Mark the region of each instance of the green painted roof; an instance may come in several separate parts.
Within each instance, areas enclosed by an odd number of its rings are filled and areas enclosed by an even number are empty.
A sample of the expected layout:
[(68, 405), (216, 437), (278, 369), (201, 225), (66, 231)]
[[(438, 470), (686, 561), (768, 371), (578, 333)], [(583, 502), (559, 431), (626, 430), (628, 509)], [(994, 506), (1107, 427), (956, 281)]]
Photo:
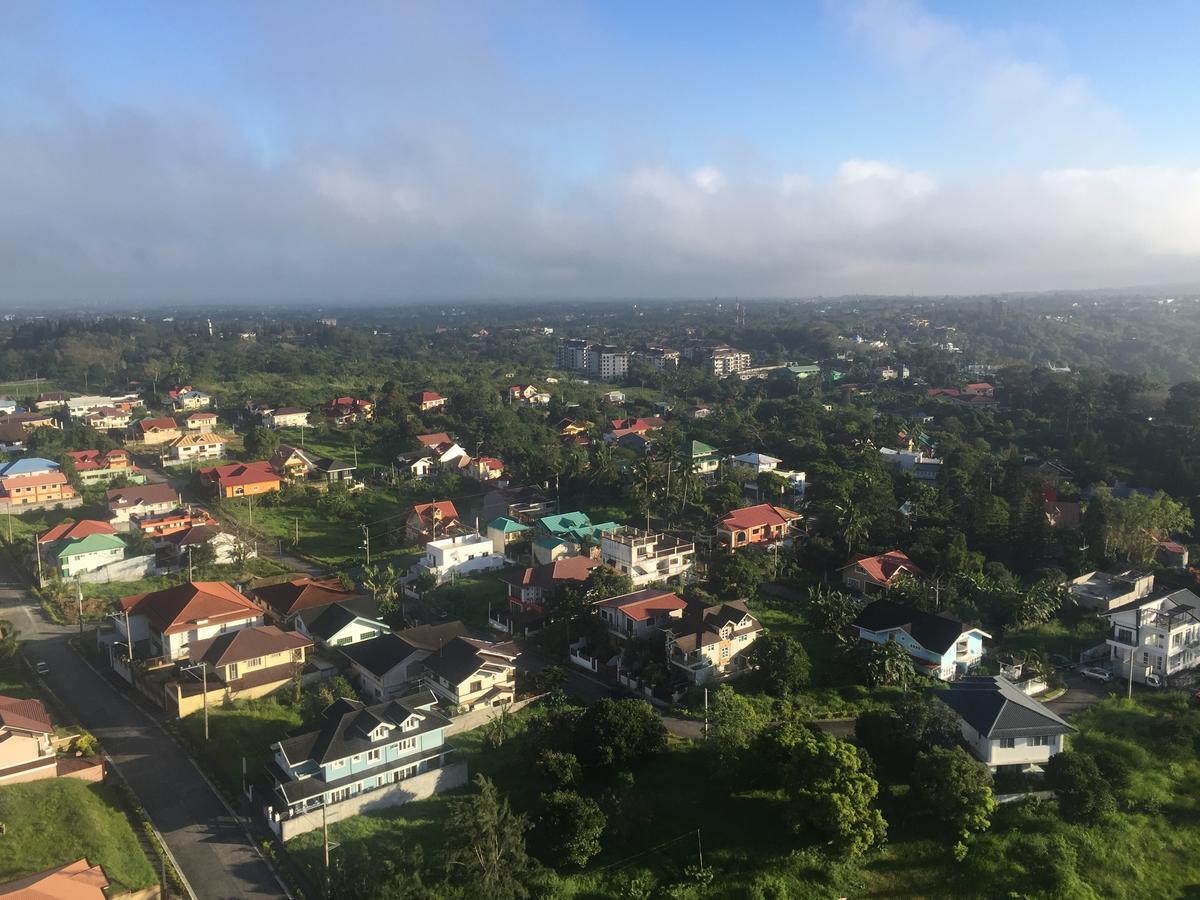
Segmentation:
[(126, 547), (124, 543), (119, 537), (113, 535), (93, 534), (70, 543), (57, 554), (60, 559), (83, 554)]
[(559, 546), (567, 546), (569, 542), (561, 538), (553, 536), (545, 536), (538, 539), (534, 542), (535, 546), (545, 549), (553, 549)]
[(694, 458), (716, 454), (720, 452), (717, 448), (700, 441), (693, 440), (691, 443), (691, 456)]
[(584, 513), (576, 511), (576, 512), (565, 513), (542, 517), (538, 520), (540, 525), (547, 531), (553, 534), (564, 534), (576, 529), (590, 527), (591, 523), (589, 517)]
[(529, 530), (529, 526), (523, 524), (507, 517), (501, 516), (493, 520), (488, 526), (488, 530), (495, 529), (504, 533), (512, 533)]

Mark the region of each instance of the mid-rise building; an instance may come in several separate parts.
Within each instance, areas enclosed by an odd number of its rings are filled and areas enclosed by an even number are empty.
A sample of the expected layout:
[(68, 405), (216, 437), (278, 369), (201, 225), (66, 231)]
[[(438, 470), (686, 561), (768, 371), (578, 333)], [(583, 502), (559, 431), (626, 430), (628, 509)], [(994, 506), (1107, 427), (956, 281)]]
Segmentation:
[(558, 367), (573, 371), (586, 372), (604, 379), (620, 378), (628, 373), (629, 353), (615, 346), (579, 339), (566, 339), (560, 345), (556, 358)]
[(1111, 621), (1112, 632), (1107, 639), (1114, 671), (1122, 678), (1130, 678), (1143, 683), (1153, 676), (1162, 681), (1195, 668), (1200, 661), (1200, 597), (1186, 589), (1172, 590), (1167, 588), (1101, 613)]
[(635, 588), (640, 588), (655, 582), (676, 578), (686, 578), (695, 566), (695, 548), (693, 543), (673, 536), (628, 527), (604, 533), (601, 539), (601, 559), (603, 563), (630, 577)]

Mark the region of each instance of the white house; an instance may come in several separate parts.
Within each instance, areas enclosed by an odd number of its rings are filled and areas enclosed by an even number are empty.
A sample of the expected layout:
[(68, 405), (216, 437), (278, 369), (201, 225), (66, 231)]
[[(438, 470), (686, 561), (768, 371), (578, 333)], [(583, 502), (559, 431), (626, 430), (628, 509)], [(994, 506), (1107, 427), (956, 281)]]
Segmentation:
[(70, 541), (57, 552), (58, 568), (63, 578), (72, 578), (77, 575), (96, 571), (123, 559), (126, 547), (123, 541), (115, 535), (95, 533), (77, 540)]
[(948, 690), (934, 692), (935, 696), (953, 710), (959, 719), (962, 736), (974, 755), (993, 770), (1003, 767), (1016, 767), (1022, 770), (1045, 764), (1049, 758), (1065, 749), (1065, 737), (1076, 730), (1045, 706), (1027, 695), (1001, 676), (971, 676), (951, 684)]
[(693, 543), (669, 535), (646, 532), (630, 527), (604, 533), (601, 538), (601, 559), (603, 563), (630, 577), (635, 588), (639, 588), (655, 582), (677, 577), (686, 577), (695, 566), (695, 548)]
[(741, 470), (742, 474), (747, 474), (756, 476), (763, 473), (776, 471), (781, 463), (780, 459), (762, 453), (752, 452), (735, 456), (729, 461), (733, 466)]
[(171, 401), (177, 410), (182, 411), (188, 411), (206, 408), (211, 404), (211, 396), (204, 392), (192, 389), (184, 391), (176, 395)]
[(375, 639), (390, 631), (389, 626), (378, 618), (378, 607), (371, 599), (365, 597), (303, 609), (295, 616), (295, 629), (324, 647), (341, 647)]
[(226, 442), (224, 438), (219, 435), (209, 432), (183, 434), (169, 443), (169, 455), (174, 461), (181, 462), (220, 459), (224, 457)]
[(657, 629), (666, 626), (669, 620), (681, 620), (687, 605), (685, 600), (673, 592), (656, 589), (645, 589), (597, 601), (594, 606), (598, 615), (607, 626), (610, 633), (621, 639), (646, 639)]
[(264, 426), (273, 429), (289, 427), (309, 427), (309, 411), (296, 407), (284, 407), (276, 409), (261, 412), (261, 421)]
[(231, 586), (222, 582), (187, 582), (169, 588), (120, 598), (121, 614), (116, 617), (118, 633), (122, 642), (132, 642), (136, 650), (134, 655), (144, 658), (163, 657), (169, 659), (185, 659), (192, 643), (232, 631), (263, 625), (263, 610)]
[(1102, 613), (1111, 623), (1112, 631), (1107, 640), (1114, 669), (1126, 679), (1132, 666), (1132, 679), (1144, 683), (1148, 675), (1154, 675), (1163, 680), (1195, 668), (1200, 661), (1200, 598), (1188, 589), (1168, 590), (1158, 591)]
[(981, 661), (983, 654), (983, 639), (992, 637), (980, 628), (968, 625), (948, 614), (933, 614), (886, 600), (876, 600), (863, 608), (852, 623), (860, 639), (872, 643), (898, 642), (909, 654), (917, 671), (945, 680), (950, 680), (965, 673)]
[(492, 539), (475, 533), (469, 533), (431, 541), (426, 544), (425, 553), (419, 564), (422, 569), (434, 575), (440, 584), (456, 575), (464, 575), (481, 571), (490, 571), (502, 568), (505, 564), (504, 556), (495, 554)]
[(112, 398), (108, 396), (85, 395), (71, 398), (67, 401), (67, 407), (68, 415), (73, 421), (77, 421), (87, 415), (103, 407), (111, 406), (113, 402)]

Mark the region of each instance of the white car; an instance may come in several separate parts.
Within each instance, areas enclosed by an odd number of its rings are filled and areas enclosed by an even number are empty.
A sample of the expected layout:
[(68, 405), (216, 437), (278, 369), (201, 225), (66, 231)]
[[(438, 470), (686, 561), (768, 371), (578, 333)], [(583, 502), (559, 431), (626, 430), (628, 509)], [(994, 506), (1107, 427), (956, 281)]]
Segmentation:
[(1080, 671), (1084, 677), (1092, 678), (1104, 682), (1110, 682), (1113, 678), (1112, 673), (1107, 670), (1098, 667), (1090, 666), (1088, 667), (1083, 667)]
[(1145, 676), (1144, 682), (1146, 686), (1153, 688), (1161, 688), (1164, 684), (1163, 679), (1158, 674), (1150, 674)]

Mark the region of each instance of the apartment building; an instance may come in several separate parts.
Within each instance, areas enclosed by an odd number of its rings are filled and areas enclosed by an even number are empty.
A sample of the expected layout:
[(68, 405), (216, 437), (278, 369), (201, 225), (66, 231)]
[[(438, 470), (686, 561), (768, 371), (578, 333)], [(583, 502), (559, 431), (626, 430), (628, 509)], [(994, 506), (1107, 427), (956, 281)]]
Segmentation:
[(603, 534), (601, 541), (601, 559), (603, 563), (630, 577), (636, 589), (652, 583), (678, 577), (683, 578), (695, 567), (695, 548), (693, 543), (670, 535), (649, 532), (627, 527)]
[(1112, 624), (1112, 632), (1106, 642), (1110, 647), (1113, 670), (1118, 676), (1145, 683), (1152, 675), (1164, 681), (1168, 678), (1195, 668), (1200, 661), (1200, 598), (1188, 589), (1162, 590), (1101, 613)]
[(558, 367), (572, 371), (585, 372), (606, 379), (619, 378), (628, 373), (629, 353), (615, 346), (581, 339), (565, 339), (559, 346), (556, 357)]

